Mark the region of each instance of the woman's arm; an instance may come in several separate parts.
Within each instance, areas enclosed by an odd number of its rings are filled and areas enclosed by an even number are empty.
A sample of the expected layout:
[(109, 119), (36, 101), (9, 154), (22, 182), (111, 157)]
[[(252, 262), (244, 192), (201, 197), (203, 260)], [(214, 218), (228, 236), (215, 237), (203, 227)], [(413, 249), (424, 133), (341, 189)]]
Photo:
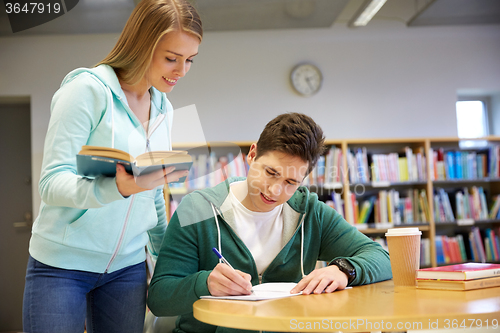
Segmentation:
[(76, 155), (87, 142), (91, 133), (99, 123), (104, 115), (107, 108), (107, 92), (102, 84), (90, 74), (82, 73), (72, 81), (64, 85), (55, 93), (51, 106), (51, 116), (45, 142), (42, 170), (39, 188), (42, 200), (49, 205), (62, 206), (84, 209), (100, 207), (116, 200), (124, 199), (117, 189), (115, 178), (107, 177), (97, 177), (93, 179), (81, 177), (76, 174)]

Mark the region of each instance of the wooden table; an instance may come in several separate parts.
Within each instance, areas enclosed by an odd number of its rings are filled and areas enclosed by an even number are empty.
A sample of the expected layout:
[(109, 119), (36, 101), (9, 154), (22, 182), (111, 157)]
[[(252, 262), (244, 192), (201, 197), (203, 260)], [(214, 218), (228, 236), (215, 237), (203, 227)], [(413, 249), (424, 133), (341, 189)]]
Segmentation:
[(279, 299), (253, 302), (247, 301), (212, 300), (202, 299), (195, 302), (193, 307), (194, 317), (203, 322), (215, 325), (242, 329), (290, 332), (328, 332), (337, 331), (348, 332), (371, 331), (400, 331), (426, 329), (451, 329), (477, 327), (489, 328), (493, 332), (500, 332), (500, 287), (466, 291), (444, 291), (417, 289), (413, 287), (394, 287), (392, 280), (374, 284), (356, 287), (328, 294), (314, 295), (303, 295)]

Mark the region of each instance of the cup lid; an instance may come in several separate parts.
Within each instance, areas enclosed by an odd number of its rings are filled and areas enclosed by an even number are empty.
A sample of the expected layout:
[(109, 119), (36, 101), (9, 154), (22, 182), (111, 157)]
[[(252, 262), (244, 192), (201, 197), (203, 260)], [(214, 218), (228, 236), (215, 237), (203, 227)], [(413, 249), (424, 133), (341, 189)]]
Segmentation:
[(394, 228), (388, 229), (386, 233), (385, 232), (385, 236), (405, 236), (416, 235), (420, 235), (423, 233), (416, 227), (409, 227), (407, 228)]

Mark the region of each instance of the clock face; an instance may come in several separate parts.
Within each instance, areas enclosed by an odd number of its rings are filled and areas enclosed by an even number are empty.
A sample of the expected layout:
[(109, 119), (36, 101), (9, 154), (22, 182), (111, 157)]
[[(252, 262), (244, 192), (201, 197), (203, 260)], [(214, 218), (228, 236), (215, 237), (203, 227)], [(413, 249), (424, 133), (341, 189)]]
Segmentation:
[(302, 64), (297, 66), (292, 70), (291, 75), (291, 81), (294, 88), (298, 93), (306, 96), (310, 96), (319, 91), (322, 83), (322, 75), (320, 70), (315, 66), (311, 64)]

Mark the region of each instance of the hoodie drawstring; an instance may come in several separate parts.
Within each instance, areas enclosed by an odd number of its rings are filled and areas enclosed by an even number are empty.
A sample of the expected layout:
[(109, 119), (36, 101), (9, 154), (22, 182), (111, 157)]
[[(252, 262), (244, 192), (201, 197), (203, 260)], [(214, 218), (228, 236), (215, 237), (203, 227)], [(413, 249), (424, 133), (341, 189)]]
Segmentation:
[[(222, 255), (221, 244), (221, 237), (219, 224), (216, 211), (214, 206), (211, 202), (211, 207), (213, 212), (216, 224), (218, 235), (218, 250), (221, 255)], [(221, 261), (223, 260), (219, 259), (219, 263), (223, 262)]]
[[(115, 148), (114, 145), (114, 111), (113, 96), (111, 91), (109, 87), (108, 86), (103, 84), (107, 90), (108, 94), (108, 108), (112, 109), (111, 110), (111, 148)], [(101, 82), (101, 83), (103, 82), (99, 81), (97, 82)]]
[[(304, 272), (304, 265), (303, 261), (304, 255), (304, 224), (305, 214), (304, 214), (301, 221), (301, 256), (300, 260), (301, 266), (301, 271), (302, 277), (306, 276)], [(214, 206), (211, 202), (211, 206), (214, 216), (217, 229), (218, 237), (218, 250), (221, 255), (222, 255), (221, 242), (221, 238), (219, 222), (218, 220), (216, 211)], [(219, 258), (219, 262), (223, 262), (220, 260)]]
[(304, 270), (303, 257), (304, 259), (304, 225), (305, 213), (302, 218), (301, 225), (301, 268), (302, 278), (305, 277)]

